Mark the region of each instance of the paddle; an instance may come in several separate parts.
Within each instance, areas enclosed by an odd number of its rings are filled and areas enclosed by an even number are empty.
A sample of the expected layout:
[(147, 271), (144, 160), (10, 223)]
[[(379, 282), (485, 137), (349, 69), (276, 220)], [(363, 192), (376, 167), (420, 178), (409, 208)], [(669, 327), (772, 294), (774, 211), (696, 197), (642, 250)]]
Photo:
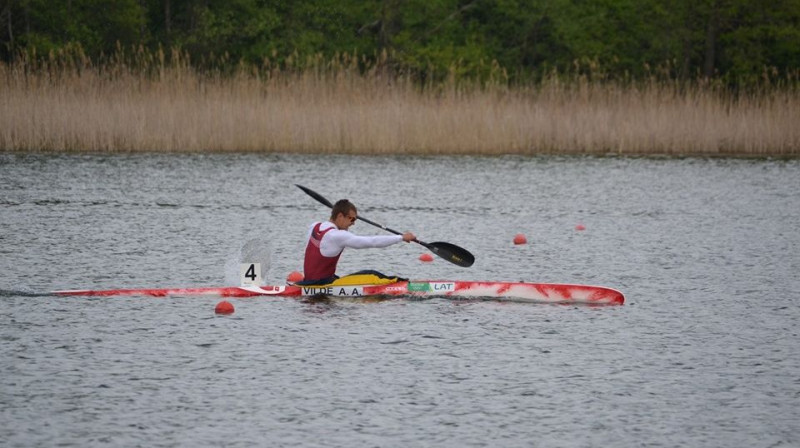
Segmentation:
[[(444, 242), (436, 242), (428, 243), (418, 240), (413, 240), (417, 243), (425, 247), (438, 256), (450, 262), (463, 267), (468, 267), (472, 265), (475, 260), (473, 255), (468, 251), (456, 245)], [(306, 187), (296, 184), (295, 185), (316, 200), (329, 208), (333, 208), (333, 204), (321, 195)], [(367, 219), (359, 215), (358, 219), (389, 232), (398, 235), (402, 235), (402, 233), (389, 228), (383, 225)]]

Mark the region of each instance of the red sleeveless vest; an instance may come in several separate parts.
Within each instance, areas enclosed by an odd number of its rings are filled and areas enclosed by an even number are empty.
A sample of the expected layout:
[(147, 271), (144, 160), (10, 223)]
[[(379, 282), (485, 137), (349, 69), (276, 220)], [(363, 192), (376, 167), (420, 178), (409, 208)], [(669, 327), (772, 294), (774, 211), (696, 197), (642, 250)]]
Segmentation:
[(320, 244), (323, 237), (327, 232), (335, 228), (335, 226), (320, 232), (320, 227), (322, 223), (318, 223), (312, 230), (310, 238), (306, 248), (304, 260), (304, 279), (311, 280), (324, 279), (335, 275), (336, 267), (341, 254), (334, 257), (326, 257), (321, 254), (320, 249)]

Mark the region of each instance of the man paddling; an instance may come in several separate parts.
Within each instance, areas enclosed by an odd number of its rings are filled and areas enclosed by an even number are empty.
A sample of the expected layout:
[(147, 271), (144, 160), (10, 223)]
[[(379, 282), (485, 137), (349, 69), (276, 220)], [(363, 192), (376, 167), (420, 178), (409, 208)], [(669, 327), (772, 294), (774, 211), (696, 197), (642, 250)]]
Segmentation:
[[(329, 221), (312, 223), (308, 233), (308, 243), (305, 251), (304, 264), (304, 280), (297, 284), (325, 284), (330, 283), (338, 278), (335, 273), (339, 258), (344, 248), (375, 248), (386, 247), (403, 241), (407, 242), (416, 241), (414, 233), (408, 232), (398, 235), (358, 236), (347, 231), (357, 220), (357, 209), (348, 199), (342, 199), (334, 204)], [(365, 270), (358, 273), (366, 273)]]

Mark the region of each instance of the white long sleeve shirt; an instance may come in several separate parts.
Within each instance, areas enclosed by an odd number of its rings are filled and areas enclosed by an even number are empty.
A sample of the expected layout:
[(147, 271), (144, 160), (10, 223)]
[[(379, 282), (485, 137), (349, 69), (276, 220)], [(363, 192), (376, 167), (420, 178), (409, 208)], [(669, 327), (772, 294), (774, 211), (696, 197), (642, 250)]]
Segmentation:
[[(357, 249), (386, 247), (403, 241), (403, 235), (391, 235), (361, 236), (353, 234), (349, 231), (336, 228), (335, 224), (329, 221), (321, 222), (320, 231), (333, 228), (323, 236), (320, 245), (320, 253), (326, 257), (334, 257), (338, 255), (346, 248), (353, 248)], [(310, 238), (311, 233), (318, 222), (314, 222), (308, 229), (306, 241)]]

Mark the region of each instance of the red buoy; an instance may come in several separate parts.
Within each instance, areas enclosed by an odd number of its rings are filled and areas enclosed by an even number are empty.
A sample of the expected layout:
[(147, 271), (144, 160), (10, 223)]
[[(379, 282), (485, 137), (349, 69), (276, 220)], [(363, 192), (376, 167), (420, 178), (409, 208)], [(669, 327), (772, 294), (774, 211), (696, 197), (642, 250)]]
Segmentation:
[(234, 308), (232, 304), (230, 302), (226, 301), (221, 301), (216, 305), (215, 309), (215, 313), (220, 314), (230, 314), (234, 313)]
[(526, 244), (527, 240), (524, 234), (520, 233), (514, 236), (513, 243), (516, 245)]
[(575, 228), (576, 231), (583, 231), (587, 228), (583, 225), (581, 224), (577, 224)]
[(290, 283), (295, 283), (303, 280), (304, 276), (301, 272), (297, 271), (292, 271), (287, 277), (287, 281)]
[(433, 260), (433, 256), (428, 253), (424, 253), (419, 256), (419, 260), (423, 262), (432, 262)]

